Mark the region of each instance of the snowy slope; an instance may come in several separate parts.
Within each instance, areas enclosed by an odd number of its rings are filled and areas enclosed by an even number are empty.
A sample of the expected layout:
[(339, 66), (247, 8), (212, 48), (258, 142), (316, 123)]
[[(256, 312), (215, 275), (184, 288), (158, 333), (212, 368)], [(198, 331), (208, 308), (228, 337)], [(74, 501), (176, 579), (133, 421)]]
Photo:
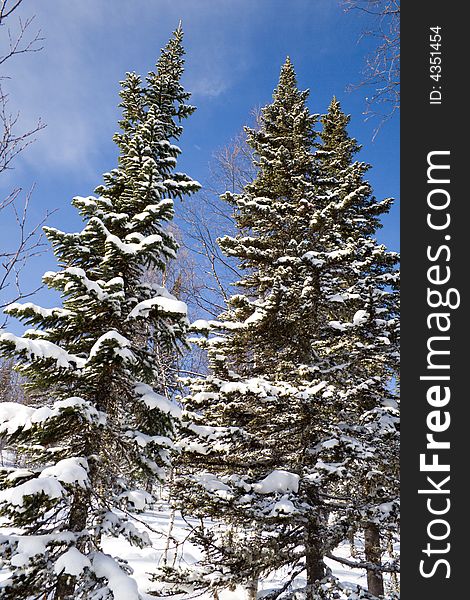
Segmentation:
[[(140, 590), (146, 600), (156, 598), (144, 592), (158, 589), (158, 584), (151, 581), (149, 574), (164, 560), (165, 548), (167, 542), (166, 535), (171, 527), (171, 536), (182, 543), (177, 549), (173, 543), (167, 553), (168, 564), (178, 563), (189, 564), (196, 562), (201, 556), (200, 551), (185, 540), (188, 534), (188, 527), (179, 514), (174, 515), (174, 522), (171, 526), (171, 511), (162, 504), (160, 511), (146, 513), (140, 516), (149, 526), (145, 528), (148, 532), (153, 544), (151, 548), (140, 549), (131, 546), (123, 539), (108, 538), (104, 543), (104, 550), (111, 554), (125, 559), (133, 569)], [(358, 584), (366, 586), (365, 573), (341, 566), (327, 559), (326, 562), (336, 576), (343, 582), (349, 582), (354, 586)], [(266, 593), (282, 584), (287, 573), (277, 572), (268, 578), (260, 582), (258, 596), (262, 597), (262, 592)], [(219, 595), (220, 600), (245, 600), (246, 596), (245, 592), (241, 587), (233, 591), (226, 590)], [(345, 545), (337, 551), (338, 556), (349, 557), (349, 546)], [(213, 600), (213, 594), (196, 595), (202, 600)], [(298, 587), (305, 585), (305, 581), (299, 576)], [(144, 529), (143, 524), (139, 526)], [(179, 600), (184, 597), (180, 595)]]
[[(179, 564), (189, 565), (198, 561), (201, 557), (201, 551), (186, 540), (192, 524), (198, 525), (190, 519), (186, 521), (177, 513), (173, 513), (164, 500), (154, 510), (140, 514), (136, 523), (137, 528), (148, 533), (152, 545), (142, 549), (131, 545), (123, 538), (103, 538), (103, 549), (108, 554), (126, 560), (133, 571), (133, 577), (136, 581), (140, 592), (144, 600), (153, 600), (156, 596), (147, 592), (161, 590), (161, 584), (151, 581), (151, 574), (166, 560), (169, 565)], [(354, 587), (358, 584), (367, 588), (365, 572), (361, 570), (355, 570), (326, 559), (327, 564), (342, 583)], [(259, 582), (258, 598), (281, 586), (287, 580), (288, 572), (279, 571)], [(245, 600), (247, 596), (243, 588), (240, 587), (233, 591), (226, 590), (219, 594), (219, 600)], [(10, 466), (15, 462), (14, 457), (5, 451), (0, 451), (1, 463), (5, 466)], [(350, 559), (350, 549), (348, 543), (335, 550), (336, 555)], [(202, 600), (214, 600), (212, 593), (198, 594), (193, 595)], [(298, 587), (305, 586), (305, 579), (301, 574), (295, 582)], [(193, 596), (186, 594), (177, 597), (173, 595), (174, 600), (189, 600)], [(5, 579), (9, 574), (0, 568), (0, 580)], [(12, 533), (0, 526), (0, 534)], [(169, 536), (172, 542), (167, 542)]]
[[(137, 524), (140, 530), (147, 530), (153, 546), (142, 549), (132, 546), (123, 538), (108, 538), (103, 541), (104, 551), (127, 561), (133, 570), (133, 576), (137, 583), (144, 600), (152, 600), (156, 597), (147, 592), (160, 590), (160, 584), (151, 581), (151, 573), (161, 564), (165, 557), (169, 564), (192, 564), (201, 558), (200, 551), (185, 540), (188, 534), (188, 526), (179, 514), (172, 515), (167, 506), (161, 505), (158, 510), (140, 515), (141, 522)], [(343, 583), (350, 583), (352, 588), (356, 585), (366, 586), (365, 573), (347, 567), (343, 567), (334, 562), (327, 559), (326, 562), (333, 572)], [(281, 586), (286, 580), (287, 572), (278, 571), (260, 582), (259, 587), (258, 597), (261, 598), (270, 591)], [(219, 600), (245, 600), (247, 596), (243, 588), (239, 587), (233, 591), (226, 590), (219, 594)], [(349, 545), (344, 545), (336, 551), (338, 556), (349, 557)], [(203, 600), (213, 600), (214, 596), (210, 593), (198, 594), (194, 596)], [(167, 546), (167, 535), (170, 530), (172, 538), (178, 542), (178, 547), (173, 543)], [(301, 575), (296, 582), (300, 588), (306, 583)], [(0, 570), (0, 581), (8, 576), (7, 572)], [(190, 596), (186, 595), (172, 598), (179, 600), (185, 598), (189, 600)], [(0, 532), (7, 533), (7, 531), (0, 528)]]

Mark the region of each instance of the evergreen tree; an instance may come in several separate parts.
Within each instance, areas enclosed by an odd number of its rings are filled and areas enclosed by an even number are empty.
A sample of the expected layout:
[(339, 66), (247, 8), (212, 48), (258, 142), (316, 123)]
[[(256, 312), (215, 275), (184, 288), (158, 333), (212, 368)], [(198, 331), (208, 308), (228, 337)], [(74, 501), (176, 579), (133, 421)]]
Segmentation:
[(124, 597), (140, 598), (127, 564), (102, 552), (102, 535), (122, 536), (141, 547), (150, 541), (133, 524), (132, 513), (144, 510), (154, 500), (147, 481), (162, 481), (167, 464), (174, 420), (180, 411), (162, 391), (153, 348), (172, 355), (184, 338), (187, 325), (186, 306), (161, 286), (144, 282), (143, 275), (147, 269), (163, 269), (166, 262), (176, 256), (177, 243), (164, 224), (173, 218), (173, 200), (199, 190), (199, 184), (175, 169), (180, 150), (174, 143), (182, 132), (180, 121), (194, 111), (180, 82), (183, 69), (182, 31), (179, 27), (159, 58), (155, 71), (148, 76), (145, 86), (135, 73), (127, 73), (121, 92), (123, 116), (115, 139), (120, 151), (117, 168), (104, 175), (104, 181), (95, 191), (96, 196), (74, 198), (72, 204), (79, 210), (86, 224), (80, 233), (66, 233), (49, 227), (45, 229), (58, 260), (60, 270), (44, 274), (43, 282), (62, 293), (63, 308), (45, 309), (31, 303), (10, 305), (8, 313), (33, 326), (20, 337), (5, 332), (0, 338), (2, 353), (16, 357), (28, 389), (50, 398), (46, 405), (38, 408), (3, 405), (1, 431), (7, 436), (9, 444), (22, 452), (28, 467), (1, 470), (0, 512), (14, 533), (0, 536), (0, 546), (11, 576), (0, 584), (0, 598), (50, 597), (58, 600)]
[[(232, 296), (221, 322), (207, 325), (218, 334), (203, 342), (208, 348), (211, 376), (191, 383), (192, 394), (185, 400), (192, 423), (186, 439), (181, 442), (183, 448), (182, 469), (188, 468), (193, 486), (187, 486), (187, 477), (182, 478), (180, 490), (181, 505), (198, 516), (214, 516), (231, 525), (227, 534), (195, 532), (202, 544), (211, 549), (208, 563), (218, 554), (225, 568), (218, 583), (254, 580), (264, 572), (290, 563), (296, 572), (303, 559), (307, 561), (310, 588), (324, 577), (323, 544), (325, 519), (318, 494), (319, 482), (314, 449), (332, 408), (328, 401), (318, 402), (324, 384), (310, 370), (316, 359), (310, 346), (317, 327), (319, 283), (317, 270), (305, 256), (315, 245), (316, 232), (310, 227), (310, 216), (316, 209), (317, 170), (313, 153), (316, 117), (305, 107), (308, 93), (297, 90), (295, 72), (289, 59), (282, 68), (272, 104), (262, 110), (260, 131), (248, 130), (248, 143), (254, 151), (258, 174), (239, 196), (226, 195), (226, 200), (233, 204), (239, 235), (219, 240), (222, 249), (228, 256), (237, 258), (245, 277), (238, 283), (241, 293)], [(249, 533), (241, 538), (233, 532), (243, 526)], [(195, 462), (206, 471), (199, 475), (193, 471)], [(209, 563), (206, 575), (214, 580)], [(192, 449), (203, 455), (192, 458)], [(202, 330), (207, 324), (195, 323)], [(299, 546), (306, 550), (299, 554)]]
[[(341, 488), (345, 498), (353, 499), (350, 517), (365, 534), (365, 564), (369, 564), (368, 573), (368, 589), (376, 595), (383, 595), (384, 589), (380, 561), (380, 531), (396, 538), (399, 512), (399, 453), (398, 398), (394, 388), (394, 380), (398, 377), (399, 361), (399, 300), (398, 293), (399, 273), (396, 269), (398, 254), (388, 251), (371, 237), (380, 225), (379, 217), (390, 209), (391, 200), (376, 201), (364, 176), (370, 165), (352, 160), (361, 147), (346, 133), (350, 118), (342, 113), (339, 102), (334, 97), (327, 113), (322, 119), (321, 145), (317, 153), (324, 177), (322, 181), (328, 201), (319, 219), (329, 223), (325, 238), (327, 251), (343, 246), (344, 258), (338, 257), (335, 276), (330, 281), (331, 298), (339, 305), (335, 312), (341, 318), (332, 323), (336, 335), (327, 342), (338, 363), (347, 365), (339, 371), (341, 378), (337, 381), (344, 387), (348, 400), (348, 418), (341, 424), (343, 436), (337, 442), (346, 441), (345, 451), (355, 445), (348, 478)], [(315, 259), (324, 259), (325, 255), (316, 254)]]
[[(282, 566), (290, 567), (290, 580), (271, 597), (290, 592), (290, 583), (305, 570), (307, 599), (334, 597), (339, 585), (327, 577), (324, 559), (345, 538), (357, 519), (359, 498), (335, 495), (364, 482), (355, 463), (365, 464), (373, 445), (365, 422), (389, 395), (389, 366), (378, 357), (379, 366), (374, 370), (375, 353), (389, 347), (394, 331), (394, 296), (386, 290), (395, 277), (396, 255), (387, 253), (372, 237), (379, 224), (378, 216), (387, 211), (391, 201), (376, 202), (363, 176), (368, 166), (351, 160), (359, 146), (346, 133), (347, 118), (338, 110), (339, 124), (326, 117), (320, 143), (314, 129), (316, 118), (306, 107), (308, 92), (298, 91), (293, 67), (288, 58), (282, 69), (272, 103), (262, 110), (260, 131), (248, 130), (248, 144), (253, 148), (258, 174), (241, 195), (225, 195), (234, 208), (239, 234), (218, 240), (224, 253), (237, 259), (244, 275), (238, 285), (241, 292), (232, 296), (220, 321), (194, 323), (193, 329), (206, 334), (201, 343), (208, 349), (210, 376), (192, 381), (190, 394), (185, 400), (187, 428), (180, 445), (182, 450), (178, 496), (181, 509), (199, 517), (211, 517), (224, 523), (220, 528), (194, 529), (192, 538), (206, 549), (207, 560), (199, 566), (199, 572), (164, 573), (166, 577), (182, 585), (222, 587), (241, 581), (251, 587), (259, 576)], [(365, 510), (364, 494), (359, 505)]]

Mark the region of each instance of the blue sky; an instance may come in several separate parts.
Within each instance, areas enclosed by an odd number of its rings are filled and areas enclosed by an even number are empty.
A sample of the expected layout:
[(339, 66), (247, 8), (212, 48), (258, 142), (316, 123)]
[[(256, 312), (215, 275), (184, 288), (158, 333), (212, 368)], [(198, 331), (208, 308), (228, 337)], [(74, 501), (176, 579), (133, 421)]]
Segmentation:
[[(372, 138), (376, 123), (363, 121), (365, 89), (347, 93), (346, 86), (360, 79), (365, 55), (372, 49), (371, 40), (359, 38), (367, 24), (359, 13), (345, 13), (339, 0), (151, 0), (81, 0), (75, 3), (68, 0), (23, 0), (22, 15), (36, 14), (35, 23), (45, 37), (44, 48), (40, 53), (19, 56), (5, 64), (11, 107), (19, 110), (23, 126), (33, 125), (39, 117), (48, 125), (38, 135), (35, 143), (16, 159), (14, 170), (2, 175), (0, 194), (5, 195), (14, 185), (28, 189), (35, 184), (31, 220), (39, 219), (46, 210), (58, 209), (47, 224), (67, 230), (81, 229), (81, 223), (70, 203), (74, 195), (90, 195), (101, 180), (101, 174), (116, 166), (116, 151), (111, 137), (117, 128), (119, 82), (127, 70), (145, 75), (152, 68), (160, 51), (181, 18), (183, 22), (187, 55), (185, 83), (198, 110), (186, 123), (184, 135), (180, 143), (183, 153), (178, 167), (202, 183), (208, 178), (208, 164), (214, 151), (223, 146), (250, 120), (250, 111), (269, 102), (285, 57), (289, 55), (294, 62), (300, 87), (311, 89), (310, 106), (312, 112), (324, 113), (333, 95), (337, 96), (346, 112), (352, 115), (350, 131), (364, 146), (359, 158), (374, 165), (368, 176), (377, 197), (399, 197), (399, 123), (396, 117), (385, 125), (373, 143)], [(398, 201), (377, 237), (391, 249), (399, 249)], [(33, 287), (39, 281), (43, 271), (56, 268), (50, 252), (34, 262), (25, 275)], [(8, 242), (15, 228), (3, 216), (0, 228), (1, 244)], [(46, 293), (42, 292), (37, 300), (51, 305)]]

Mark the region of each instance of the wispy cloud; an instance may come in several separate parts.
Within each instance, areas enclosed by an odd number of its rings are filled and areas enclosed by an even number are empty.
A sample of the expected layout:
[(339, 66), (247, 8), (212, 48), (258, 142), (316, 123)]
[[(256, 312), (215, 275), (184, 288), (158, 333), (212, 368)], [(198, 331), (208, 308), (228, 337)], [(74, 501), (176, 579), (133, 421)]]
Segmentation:
[[(84, 10), (65, 12), (64, 2), (56, 2), (54, 11), (50, 1), (35, 5), (36, 14), (35, 25), (41, 28), (46, 39), (43, 52), (18, 57), (8, 65), (11, 70), (11, 79), (7, 83), (11, 107), (20, 112), (20, 123), (23, 128), (28, 128), (40, 118), (47, 126), (35, 142), (22, 157), (26, 161), (40, 164), (45, 168), (58, 165), (88, 170), (99, 151), (96, 141), (100, 139), (106, 119), (116, 104), (116, 98), (111, 105), (109, 100), (112, 96), (107, 89), (107, 77), (100, 77), (87, 47), (86, 20), (90, 18)], [(29, 3), (23, 3), (22, 10), (32, 9)], [(70, 8), (79, 6), (83, 3), (67, 3)]]
[[(279, 19), (275, 12), (286, 5), (278, 0), (136, 0), (81, 0), (77, 3), (66, 0), (43, 0), (39, 3), (24, 2), (20, 7), (25, 14), (36, 13), (36, 24), (41, 28), (46, 39), (44, 50), (39, 53), (17, 57), (9, 86), (13, 106), (19, 109), (24, 127), (35, 123), (40, 116), (48, 127), (24, 156), (24, 160), (42, 168), (58, 167), (87, 173), (96, 171), (96, 164), (103, 152), (108, 152), (118, 113), (118, 82), (128, 69), (144, 73), (152, 67), (154, 59), (181, 17), (186, 31), (187, 65), (186, 84), (196, 98), (217, 99), (232, 88), (250, 68), (257, 56), (257, 26), (269, 28), (269, 19)], [(324, 0), (313, 0), (320, 12), (331, 3)], [(295, 6), (303, 6), (303, 0), (296, 0)]]

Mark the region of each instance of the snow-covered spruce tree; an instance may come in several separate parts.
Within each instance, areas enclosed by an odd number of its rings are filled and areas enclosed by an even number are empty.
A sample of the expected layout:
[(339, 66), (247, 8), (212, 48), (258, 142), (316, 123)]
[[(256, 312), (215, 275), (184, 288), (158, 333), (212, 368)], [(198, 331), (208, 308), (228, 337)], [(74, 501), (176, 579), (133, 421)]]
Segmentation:
[(162, 287), (142, 282), (147, 268), (162, 269), (169, 258), (174, 257), (178, 246), (164, 224), (172, 219), (174, 199), (194, 192), (201, 186), (186, 175), (174, 171), (180, 150), (173, 142), (182, 134), (179, 122), (195, 109), (186, 103), (189, 97), (180, 84), (183, 67), (182, 29), (177, 29), (144, 85), (136, 74), (128, 73), (121, 89), (123, 116), (115, 139), (120, 151), (117, 168), (104, 175), (104, 183), (95, 190), (96, 196), (76, 197), (72, 202), (86, 222), (80, 233), (66, 233), (49, 227), (45, 230), (59, 262), (59, 271), (44, 274), (44, 283), (62, 293), (63, 308), (44, 309), (31, 303), (10, 305), (8, 313), (33, 326), (21, 338), (7, 332), (0, 336), (2, 354), (15, 357), (27, 382), (27, 389), (48, 398), (47, 404), (36, 408), (2, 403), (1, 432), (26, 461), (26, 468), (3, 469), (0, 511), (5, 524), (13, 533), (0, 535), (0, 545), (5, 567), (12, 573), (0, 585), (0, 598), (101, 599), (119, 597), (131, 600), (140, 596), (127, 564), (103, 552), (102, 537), (122, 535), (139, 546), (149, 541), (133, 524), (132, 513), (141, 511), (153, 501), (147, 485), (149, 478), (159, 482), (164, 475), (177, 407), (159, 391), (158, 369), (154, 366), (153, 343), (171, 354), (184, 339), (187, 326), (186, 307)]
[[(248, 142), (254, 151), (258, 175), (239, 196), (226, 195), (226, 199), (233, 204), (239, 235), (220, 239), (220, 246), (227, 255), (238, 259), (245, 276), (238, 284), (242, 293), (232, 296), (221, 322), (207, 325), (216, 335), (203, 342), (208, 347), (211, 376), (191, 382), (192, 393), (186, 400), (188, 420), (193, 419), (186, 439), (182, 440), (181, 476), (179, 492), (180, 505), (194, 515), (221, 518), (229, 526), (226, 533), (195, 531), (195, 536), (207, 550), (208, 564), (202, 566), (201, 586), (205, 578), (222, 587), (228, 583), (256, 581), (258, 575), (284, 565), (291, 565), (295, 575), (307, 566), (307, 578), (311, 596), (316, 582), (325, 576), (324, 554), (325, 516), (319, 494), (322, 478), (316, 467), (318, 441), (327, 437), (335, 408), (331, 402), (332, 394), (324, 380), (310, 366), (318, 361), (312, 349), (312, 341), (318, 330), (319, 272), (307, 255), (316, 247), (317, 231), (311, 228), (310, 217), (317, 208), (317, 169), (312, 151), (316, 136), (314, 129), (316, 119), (305, 106), (308, 93), (297, 90), (295, 72), (288, 59), (281, 72), (273, 103), (262, 110), (260, 131), (248, 131)], [(217, 581), (213, 574), (223, 564)], [(239, 528), (246, 528), (243, 536), (236, 535)], [(205, 329), (206, 323), (197, 323), (196, 328)]]
[[(347, 128), (350, 118), (342, 112), (339, 102), (333, 98), (327, 113), (322, 119), (321, 145), (316, 155), (320, 164), (326, 205), (317, 218), (317, 223), (323, 223), (323, 252), (311, 255), (314, 261), (329, 261), (334, 267), (322, 281), (323, 289), (338, 307), (333, 310), (337, 320), (332, 321), (333, 335), (314, 343), (318, 353), (330, 352), (342, 368), (338, 370), (337, 385), (343, 386), (348, 400), (346, 418), (341, 424), (342, 435), (338, 439), (344, 453), (350, 452), (354, 459), (349, 467), (349, 476), (344, 482), (342, 491), (349, 504), (353, 498), (350, 517), (359, 529), (364, 528), (365, 542), (363, 564), (368, 565), (368, 589), (376, 595), (384, 595), (382, 569), (395, 569), (396, 565), (381, 566), (380, 534), (393, 538), (397, 535), (399, 508), (399, 449), (398, 404), (394, 381), (398, 376), (399, 354), (399, 298), (398, 293), (399, 273), (396, 269), (398, 254), (387, 251), (372, 238), (380, 223), (378, 218), (389, 210), (391, 199), (377, 203), (364, 176), (370, 165), (352, 160), (361, 147), (348, 135)], [(333, 264), (331, 251), (342, 250), (334, 258)]]
[[(328, 573), (323, 560), (345, 538), (358, 517), (357, 504), (364, 508), (364, 495), (354, 500), (343, 492), (359, 484), (357, 462), (371, 456), (370, 429), (358, 426), (391, 395), (387, 386), (389, 375), (379, 356), (375, 371), (373, 353), (389, 348), (394, 329), (394, 307), (387, 287), (394, 281), (396, 256), (385, 252), (371, 237), (379, 225), (378, 216), (387, 210), (391, 202), (376, 203), (362, 177), (368, 166), (351, 162), (358, 145), (352, 140), (325, 134), (318, 149), (314, 130), (315, 120), (306, 107), (307, 92), (298, 91), (294, 70), (289, 59), (283, 67), (273, 103), (262, 110), (260, 131), (248, 131), (249, 143), (254, 150), (258, 175), (240, 195), (225, 197), (233, 204), (239, 235), (219, 240), (224, 253), (237, 259), (245, 277), (239, 282), (240, 293), (232, 296), (219, 322), (196, 322), (192, 328), (209, 335), (200, 342), (208, 348), (211, 375), (191, 382), (191, 394), (185, 399), (188, 427), (181, 444), (179, 503), (186, 513), (222, 521), (222, 527), (196, 528), (192, 537), (205, 548), (207, 559), (196, 571), (165, 575), (187, 590), (206, 585), (222, 587), (242, 581), (256, 598), (256, 578), (282, 566), (291, 568), (283, 589), (272, 593), (272, 597), (289, 597), (293, 589), (289, 584), (306, 571), (305, 597), (311, 599), (348, 595), (335, 580), (324, 578)], [(366, 401), (361, 393), (367, 388), (372, 396)]]

